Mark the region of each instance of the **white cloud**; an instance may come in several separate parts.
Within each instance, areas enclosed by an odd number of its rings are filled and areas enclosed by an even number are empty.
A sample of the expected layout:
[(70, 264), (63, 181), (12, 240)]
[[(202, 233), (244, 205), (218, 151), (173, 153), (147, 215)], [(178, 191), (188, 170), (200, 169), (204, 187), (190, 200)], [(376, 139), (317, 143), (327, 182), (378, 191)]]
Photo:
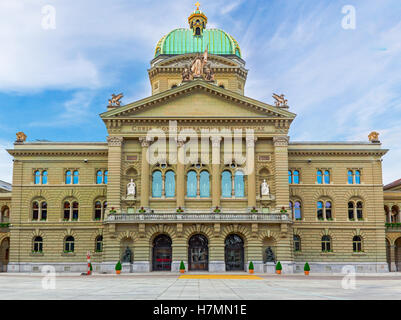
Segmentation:
[(1, 140), (0, 141), (0, 180), (2, 180), (11, 183), (12, 181), (12, 170), (13, 164), (11, 155), (5, 150), (13, 147), (11, 143)]

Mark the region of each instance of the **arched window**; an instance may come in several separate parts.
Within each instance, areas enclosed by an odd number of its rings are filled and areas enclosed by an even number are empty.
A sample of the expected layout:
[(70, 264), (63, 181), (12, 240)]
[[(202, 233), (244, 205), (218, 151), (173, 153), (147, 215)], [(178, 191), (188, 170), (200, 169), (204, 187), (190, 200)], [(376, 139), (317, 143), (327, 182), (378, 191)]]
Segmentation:
[(200, 36), (200, 34), (201, 32), (199, 27), (197, 27), (196, 30), (196, 36)]
[(47, 219), (47, 202), (43, 201), (42, 203), (41, 201), (41, 221), (46, 221)]
[(76, 202), (73, 202), (72, 207), (72, 221), (76, 221), (78, 220), (79, 212), (79, 206), (78, 202), (74, 201)]
[(221, 186), (222, 190), (222, 197), (229, 198), (233, 197), (232, 196), (232, 176), (230, 171), (223, 171), (222, 176)]
[(69, 202), (65, 200), (63, 208), (64, 211), (63, 220), (66, 221), (70, 220), (70, 212), (71, 206)]
[(386, 223), (391, 223), (390, 211), (389, 207), (385, 205), (384, 207), (385, 215)]
[(96, 237), (95, 244), (95, 252), (102, 252), (103, 250), (103, 237), (100, 235)]
[(175, 197), (175, 175), (174, 171), (167, 171), (165, 177), (165, 194), (166, 198), (171, 198)]
[(33, 241), (33, 252), (36, 253), (42, 253), (43, 251), (43, 241), (42, 237), (38, 236), (36, 236)]
[(302, 216), (301, 203), (300, 201), (295, 201), (294, 204), (293, 211), (294, 215), (294, 219), (297, 220), (302, 220)]
[(318, 201), (317, 204), (317, 218), (320, 220), (324, 220), (323, 209), (323, 203), (322, 201)]
[(161, 171), (157, 171), (154, 171), (152, 175), (152, 197), (156, 198), (160, 198), (162, 195), (162, 175)]
[(32, 204), (32, 220), (38, 220), (39, 218), (39, 202), (35, 201)]
[(79, 182), (79, 171), (77, 170), (76, 169), (73, 173), (73, 184), (78, 184)]
[(200, 174), (200, 197), (202, 198), (206, 198), (210, 197), (210, 175), (208, 171), (202, 171)]
[(356, 252), (360, 252), (364, 251), (362, 249), (362, 240), (360, 236), (354, 236), (353, 239), (353, 251)]
[(95, 212), (94, 219), (97, 220), (101, 220), (102, 214), (102, 206), (101, 201), (96, 201), (95, 204)]
[(322, 241), (322, 252), (332, 252), (331, 237), (327, 235), (324, 235), (322, 238), (321, 243)]
[(318, 170), (317, 173), (317, 183), (319, 184), (323, 184), (323, 178), (322, 171)]
[(197, 193), (197, 173), (194, 171), (189, 171), (187, 175), (187, 197), (196, 197)]
[(64, 252), (67, 253), (74, 252), (74, 237), (70, 236), (69, 236), (65, 238), (64, 247)]
[(292, 184), (292, 171), (289, 170), (288, 173), (288, 183), (291, 184)]
[(10, 212), (9, 207), (6, 206), (1, 209), (0, 223), (7, 223), (9, 222), (9, 218)]
[(235, 196), (236, 197), (245, 197), (245, 193), (244, 178), (244, 173), (240, 170), (239, 170), (235, 172), (234, 178)]
[(354, 178), (353, 171), (349, 170), (348, 173), (348, 184), (353, 184), (354, 180)]
[(48, 174), (47, 170), (44, 170), (42, 173), (42, 184), (47, 184), (48, 180)]
[(330, 171), (326, 170), (324, 173), (324, 183), (326, 184), (330, 184)]
[(102, 184), (103, 182), (103, 172), (100, 170), (98, 170), (96, 176), (96, 184)]
[(356, 172), (355, 170), (355, 183), (357, 184), (361, 184), (361, 173), (358, 169)]
[(67, 170), (65, 174), (65, 184), (71, 184), (72, 180), (71, 170), (70, 172), (70, 170)]
[(355, 210), (354, 202), (350, 201), (349, 203), (348, 201), (348, 219), (352, 221), (355, 220), (354, 210)]
[(108, 184), (108, 170), (105, 170), (104, 173), (104, 180), (103, 178), (104, 184)]
[(332, 203), (330, 201), (326, 201), (325, 208), (325, 213), (326, 213), (325, 215), (327, 220), (332, 220)]
[(34, 172), (34, 184), (40, 184), (40, 171), (38, 170)]
[(357, 219), (359, 220), (363, 220), (363, 203), (360, 201), (358, 201), (357, 204), (356, 209), (357, 207)]
[(301, 250), (301, 239), (299, 235), (294, 235), (293, 239), (294, 245), (294, 251), (296, 252), (300, 252)]
[(299, 172), (298, 170), (294, 170), (293, 175), (293, 183), (295, 184), (299, 184)]
[(391, 209), (391, 223), (398, 223), (399, 221), (399, 207), (395, 205), (393, 205)]

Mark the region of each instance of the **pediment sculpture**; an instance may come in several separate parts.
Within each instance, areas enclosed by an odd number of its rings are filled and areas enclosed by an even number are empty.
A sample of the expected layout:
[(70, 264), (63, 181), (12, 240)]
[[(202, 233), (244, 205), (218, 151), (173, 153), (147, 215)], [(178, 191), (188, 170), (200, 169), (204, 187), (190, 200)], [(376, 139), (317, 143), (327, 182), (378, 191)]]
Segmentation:
[(202, 79), (207, 81), (214, 82), (215, 81), (213, 72), (210, 63), (208, 63), (208, 53), (207, 48), (203, 55), (197, 55), (192, 61), (190, 65), (186, 65), (182, 73), (182, 81), (185, 82), (191, 81), (195, 79)]
[(121, 103), (120, 99), (121, 100), (124, 96), (123, 93), (122, 93), (115, 95), (116, 94), (112, 94), (112, 98), (107, 101), (109, 101), (109, 105), (107, 106), (112, 107), (120, 107)]

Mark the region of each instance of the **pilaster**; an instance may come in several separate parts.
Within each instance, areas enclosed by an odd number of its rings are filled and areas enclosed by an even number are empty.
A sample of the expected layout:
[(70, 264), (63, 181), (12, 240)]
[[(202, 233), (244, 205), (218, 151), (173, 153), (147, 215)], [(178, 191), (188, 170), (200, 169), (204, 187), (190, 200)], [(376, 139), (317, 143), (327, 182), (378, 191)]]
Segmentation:
[(283, 207), (288, 208), (289, 204), (289, 195), (288, 172), (288, 150), (289, 136), (278, 136), (273, 138), (274, 146), (275, 172), (275, 184), (276, 208), (279, 209)]
[(117, 212), (120, 212), (121, 206), (121, 173), (122, 149), (123, 137), (117, 136), (107, 136), (108, 148), (108, 165), (109, 177), (107, 187), (107, 195), (108, 209), (114, 207)]

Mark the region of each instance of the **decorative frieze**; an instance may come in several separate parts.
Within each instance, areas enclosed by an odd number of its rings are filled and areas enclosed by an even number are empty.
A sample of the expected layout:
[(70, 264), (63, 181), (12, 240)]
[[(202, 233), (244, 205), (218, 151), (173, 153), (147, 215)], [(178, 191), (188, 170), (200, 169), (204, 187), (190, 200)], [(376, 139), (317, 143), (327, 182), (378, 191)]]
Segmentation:
[(108, 145), (111, 146), (121, 146), (123, 141), (123, 137), (119, 136), (108, 136), (107, 139)]
[(275, 147), (284, 147), (288, 146), (289, 142), (289, 137), (287, 136), (276, 136), (274, 137), (273, 138), (273, 142)]

